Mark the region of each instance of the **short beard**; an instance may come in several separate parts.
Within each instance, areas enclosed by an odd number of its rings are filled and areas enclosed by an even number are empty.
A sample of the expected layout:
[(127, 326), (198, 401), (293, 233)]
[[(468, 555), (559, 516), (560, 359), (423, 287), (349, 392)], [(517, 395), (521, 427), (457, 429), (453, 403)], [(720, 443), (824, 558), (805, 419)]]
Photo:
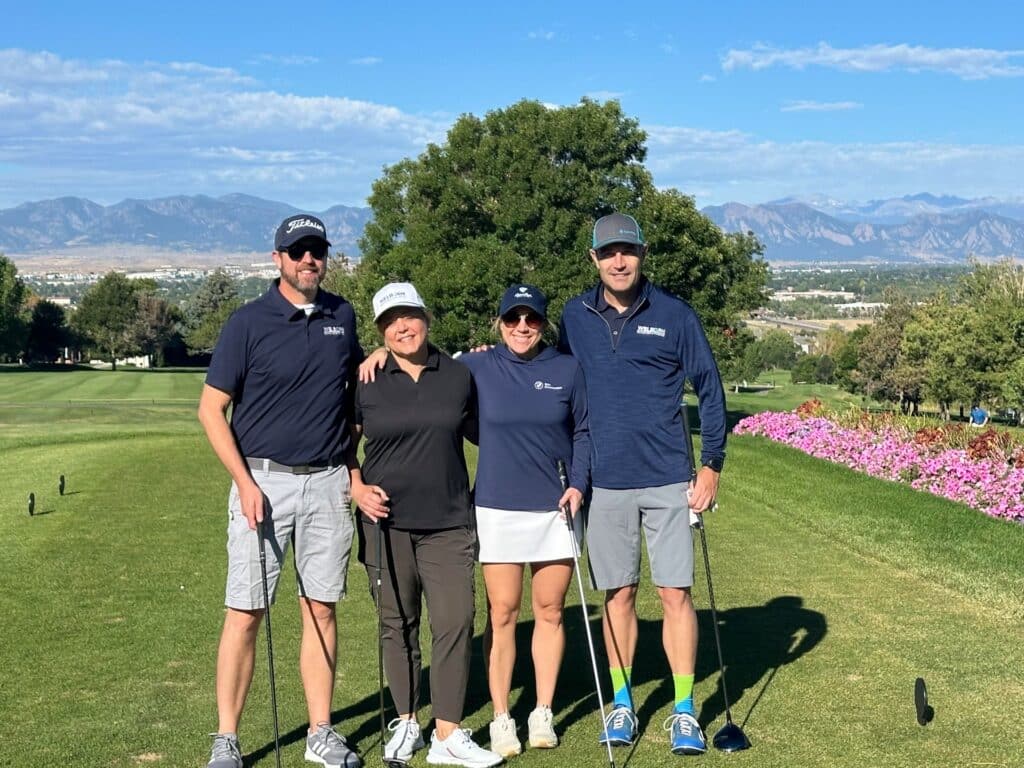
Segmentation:
[(293, 275), (287, 273), (282, 270), (280, 274), (282, 279), (293, 289), (304, 296), (310, 302), (314, 301), (318, 293), (320, 284), (323, 278), (323, 274), (319, 272), (317, 282), (311, 289), (303, 287), (299, 282), (297, 274)]

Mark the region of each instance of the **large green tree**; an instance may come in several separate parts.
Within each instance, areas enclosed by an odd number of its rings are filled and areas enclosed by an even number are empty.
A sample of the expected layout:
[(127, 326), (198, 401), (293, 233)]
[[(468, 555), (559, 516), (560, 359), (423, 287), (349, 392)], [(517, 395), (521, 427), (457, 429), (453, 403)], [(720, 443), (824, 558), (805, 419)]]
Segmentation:
[(103, 277), (84, 294), (72, 321), (73, 327), (94, 345), (100, 353), (110, 358), (112, 367), (116, 368), (116, 359), (137, 350), (137, 330), (139, 286), (120, 273), (110, 272)]
[(185, 342), (192, 353), (209, 353), (213, 351), (222, 328), (230, 314), (243, 303), (238, 290), (237, 281), (222, 269), (216, 269), (208, 275), (185, 304)]
[(69, 344), (69, 336), (64, 309), (59, 305), (44, 299), (36, 302), (32, 309), (25, 350), (27, 360), (35, 362), (52, 362), (63, 355), (65, 346)]
[(374, 185), (369, 201), (374, 213), (361, 242), (363, 259), (353, 272), (335, 268), (329, 273), (328, 286), (341, 292), (357, 306), (363, 338), (373, 338), (369, 300), (375, 290), (390, 280), (413, 280), (436, 315), (431, 335), (440, 346), (453, 349), (489, 339), (489, 326), (503, 290), (518, 281), (535, 283), (551, 296), (551, 315), (557, 318), (566, 299), (597, 281), (588, 253), (593, 219), (615, 210), (636, 214), (652, 249), (646, 268), (649, 277), (690, 301), (707, 325), (711, 342), (720, 354), (729, 348), (725, 332), (735, 330), (737, 313), (761, 304), (768, 271), (753, 236), (725, 235), (696, 209), (692, 199), (674, 190), (658, 191), (644, 165), (646, 136), (634, 119), (625, 116), (617, 102), (597, 103), (586, 99), (573, 106), (552, 109), (536, 101), (523, 101), (480, 117), (465, 115), (455, 122), (442, 145), (431, 145), (416, 159), (406, 159), (388, 168)]
[(0, 360), (15, 360), (23, 350), (27, 331), (27, 325), (23, 316), (23, 304), (27, 295), (27, 288), (18, 276), (16, 267), (12, 261), (0, 254)]

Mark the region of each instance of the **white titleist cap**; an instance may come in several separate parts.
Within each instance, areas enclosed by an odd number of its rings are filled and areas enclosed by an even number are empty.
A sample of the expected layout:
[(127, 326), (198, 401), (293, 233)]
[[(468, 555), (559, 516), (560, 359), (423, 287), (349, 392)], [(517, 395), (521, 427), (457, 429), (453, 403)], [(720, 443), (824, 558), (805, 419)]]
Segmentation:
[(406, 282), (394, 282), (386, 285), (376, 292), (372, 301), (375, 323), (387, 311), (396, 307), (412, 307), (426, 310), (426, 304), (413, 284)]

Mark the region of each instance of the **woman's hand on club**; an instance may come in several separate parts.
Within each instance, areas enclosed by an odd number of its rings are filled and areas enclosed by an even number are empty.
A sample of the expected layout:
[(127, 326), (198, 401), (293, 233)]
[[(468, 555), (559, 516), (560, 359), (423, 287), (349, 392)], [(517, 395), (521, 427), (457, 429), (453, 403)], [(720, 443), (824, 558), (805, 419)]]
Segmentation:
[(357, 481), (352, 483), (351, 495), (357, 506), (367, 517), (375, 521), (385, 519), (389, 516), (389, 498), (384, 489), (376, 485), (368, 485)]
[(569, 487), (563, 494), (558, 503), (558, 507), (563, 513), (563, 519), (565, 510), (568, 509), (570, 515), (574, 517), (579, 510), (582, 504), (583, 496), (581, 492), (575, 488)]

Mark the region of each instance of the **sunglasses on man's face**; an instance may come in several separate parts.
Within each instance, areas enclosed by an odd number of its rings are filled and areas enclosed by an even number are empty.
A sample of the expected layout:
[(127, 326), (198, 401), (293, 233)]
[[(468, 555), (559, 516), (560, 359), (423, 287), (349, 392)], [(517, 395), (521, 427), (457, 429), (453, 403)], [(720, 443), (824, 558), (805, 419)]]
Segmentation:
[(510, 328), (514, 328), (518, 327), (521, 321), (525, 321), (528, 327), (534, 330), (541, 328), (544, 324), (545, 320), (542, 316), (534, 312), (521, 313), (513, 312), (502, 316), (501, 320), (505, 327)]
[(297, 262), (301, 261), (304, 257), (305, 253), (309, 252), (314, 260), (321, 261), (325, 259), (328, 251), (328, 247), (326, 243), (319, 241), (306, 242), (301, 241), (282, 250), (292, 261)]

